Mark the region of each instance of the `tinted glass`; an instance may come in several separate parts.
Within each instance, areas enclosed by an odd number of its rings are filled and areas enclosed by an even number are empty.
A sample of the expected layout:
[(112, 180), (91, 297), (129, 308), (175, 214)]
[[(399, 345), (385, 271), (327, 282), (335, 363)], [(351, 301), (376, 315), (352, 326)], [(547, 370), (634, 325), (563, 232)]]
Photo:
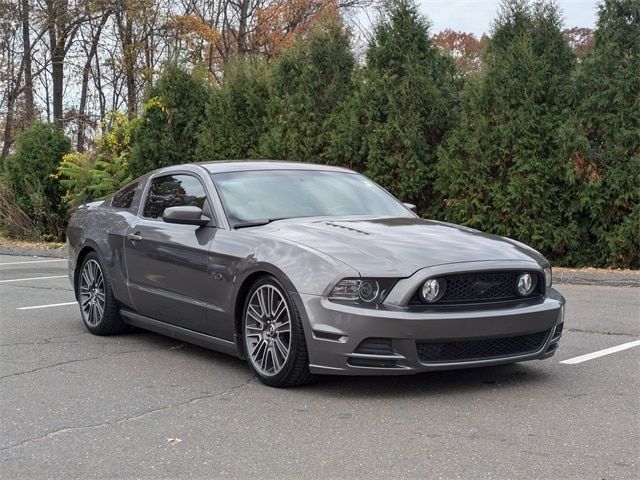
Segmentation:
[(204, 189), (201, 183), (197, 178), (187, 175), (172, 175), (168, 176), (158, 177), (152, 180), (145, 203), (143, 212), (143, 216), (151, 218), (160, 218), (167, 207), (183, 206), (196, 206), (202, 209), (206, 198)]
[(337, 216), (407, 217), (411, 215), (404, 206), (374, 183), (361, 175), (348, 173), (305, 170), (275, 170), (273, 171), (249, 171), (214, 174), (213, 176), (225, 203), (230, 222), (236, 223), (268, 219), (319, 216)]
[(113, 197), (111, 202), (111, 206), (115, 208), (121, 208), (126, 209), (131, 208), (132, 202), (135, 195), (136, 190), (138, 186), (137, 182), (127, 186), (116, 193)]

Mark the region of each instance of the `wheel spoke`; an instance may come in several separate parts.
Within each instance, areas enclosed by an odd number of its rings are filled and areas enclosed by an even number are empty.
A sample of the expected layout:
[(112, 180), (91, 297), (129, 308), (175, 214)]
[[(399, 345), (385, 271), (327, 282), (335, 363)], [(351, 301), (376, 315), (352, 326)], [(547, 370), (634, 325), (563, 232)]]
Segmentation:
[(261, 314), (260, 318), (262, 318), (268, 315), (268, 311), (266, 307), (266, 302), (265, 298), (264, 291), (263, 289), (259, 289), (257, 292), (257, 298), (261, 312)]
[(90, 280), (90, 283), (92, 286), (95, 281), (95, 267), (93, 263), (94, 262), (89, 262), (88, 265), (89, 266), (88, 271), (88, 276)]
[(268, 318), (270, 317), (270, 303), (271, 305), (270, 296), (270, 291), (269, 289), (263, 290), (265, 289), (261, 290), (262, 294), (263, 301), (264, 307), (264, 316)]
[(247, 312), (247, 316), (248, 315), (260, 325), (264, 325), (262, 318), (258, 313), (256, 309), (251, 305), (250, 304)]
[(260, 363), (260, 366), (263, 371), (267, 372), (266, 368), (267, 364), (267, 360), (268, 350), (269, 352), (265, 342), (265, 347), (263, 350), (263, 352)]
[(250, 356), (255, 358), (256, 357), (258, 356), (258, 352), (261, 347), (263, 346), (264, 342), (263, 340), (259, 340), (255, 346), (253, 350), (250, 355)]
[[(282, 368), (282, 364), (278, 354), (279, 354), (279, 352), (277, 346), (276, 348), (275, 343), (271, 346), (271, 351), (272, 351), (271, 355), (273, 359), (274, 363), (274, 367), (276, 371), (280, 370)], [(283, 354), (283, 358), (282, 361), (287, 358)]]
[(103, 314), (104, 310), (100, 302), (96, 300), (96, 304), (98, 316), (98, 320), (101, 319)]
[(290, 324), (289, 320), (288, 319), (286, 320), (281, 322), (277, 322), (274, 324), (275, 328), (279, 331), (282, 331), (283, 328), (289, 326)]
[(275, 341), (275, 344), (278, 350), (284, 358), (286, 358), (288, 350), (287, 348), (279, 337), (277, 337)]
[(276, 321), (277, 321), (283, 313), (287, 312), (286, 303), (282, 298), (281, 300), (272, 316), (275, 322)]

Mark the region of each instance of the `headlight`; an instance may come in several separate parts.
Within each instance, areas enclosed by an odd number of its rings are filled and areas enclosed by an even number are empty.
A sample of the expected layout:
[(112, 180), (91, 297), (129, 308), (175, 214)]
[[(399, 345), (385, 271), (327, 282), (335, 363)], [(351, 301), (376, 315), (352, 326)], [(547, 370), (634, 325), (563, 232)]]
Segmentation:
[(334, 287), (329, 295), (329, 299), (333, 301), (353, 303), (378, 304), (382, 302), (395, 282), (395, 280), (389, 279), (341, 279)]
[(369, 303), (374, 301), (378, 296), (380, 287), (377, 281), (373, 280), (363, 280), (360, 284), (358, 291), (359, 297), (362, 301)]
[(552, 272), (551, 267), (546, 267), (544, 268), (545, 286), (547, 291), (548, 291), (552, 284)]
[(518, 295), (525, 297), (529, 295), (533, 291), (535, 287), (535, 277), (529, 273), (526, 272), (519, 275), (517, 279), (516, 284)]

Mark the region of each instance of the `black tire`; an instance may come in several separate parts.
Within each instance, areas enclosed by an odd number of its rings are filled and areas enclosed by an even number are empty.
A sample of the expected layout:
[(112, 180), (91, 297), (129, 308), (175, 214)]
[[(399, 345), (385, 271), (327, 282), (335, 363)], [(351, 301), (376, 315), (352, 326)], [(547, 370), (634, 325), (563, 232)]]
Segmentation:
[[(265, 276), (258, 279), (251, 287), (244, 301), (241, 320), (243, 345), (249, 366), (260, 382), (268, 386), (282, 388), (306, 385), (312, 382), (315, 378), (309, 371), (309, 361), (304, 332), (299, 313), (294, 303), (291, 299), (286, 289), (274, 276)], [(255, 365), (252, 359), (250, 341), (247, 335), (247, 313), (251, 299), (258, 290), (265, 285), (277, 289), (286, 304), (290, 320), (290, 334), (289, 353), (279, 372), (272, 375), (264, 375)]]
[[(113, 295), (110, 280), (107, 275), (102, 261), (99, 255), (95, 252), (90, 252), (83, 260), (76, 279), (76, 290), (83, 322), (88, 331), (99, 336), (119, 334), (125, 332), (128, 328), (119, 313), (119, 306)], [(86, 299), (81, 291), (83, 283), (83, 273), (89, 264), (93, 268), (98, 267), (103, 279), (104, 307), (102, 313), (93, 317), (93, 321), (90, 320), (88, 312), (83, 306)], [(94, 312), (100, 313), (97, 307)]]

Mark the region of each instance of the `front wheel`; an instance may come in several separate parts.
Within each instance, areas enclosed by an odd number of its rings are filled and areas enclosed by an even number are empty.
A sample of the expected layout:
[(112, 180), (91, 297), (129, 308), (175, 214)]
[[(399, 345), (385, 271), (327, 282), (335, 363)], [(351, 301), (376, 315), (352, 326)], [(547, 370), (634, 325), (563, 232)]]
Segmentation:
[(120, 315), (118, 305), (113, 295), (110, 282), (107, 276), (101, 260), (97, 253), (91, 252), (83, 260), (76, 282), (76, 289), (82, 318), (86, 328), (92, 333), (98, 335), (108, 335), (121, 333), (127, 328)]
[(274, 277), (266, 276), (256, 281), (252, 286), (245, 301), (243, 312), (243, 338), (245, 351), (250, 367), (261, 382), (269, 386), (280, 387), (298, 386), (309, 383), (313, 378), (309, 370), (309, 364), (305, 338), (299, 314), (285, 289)]

